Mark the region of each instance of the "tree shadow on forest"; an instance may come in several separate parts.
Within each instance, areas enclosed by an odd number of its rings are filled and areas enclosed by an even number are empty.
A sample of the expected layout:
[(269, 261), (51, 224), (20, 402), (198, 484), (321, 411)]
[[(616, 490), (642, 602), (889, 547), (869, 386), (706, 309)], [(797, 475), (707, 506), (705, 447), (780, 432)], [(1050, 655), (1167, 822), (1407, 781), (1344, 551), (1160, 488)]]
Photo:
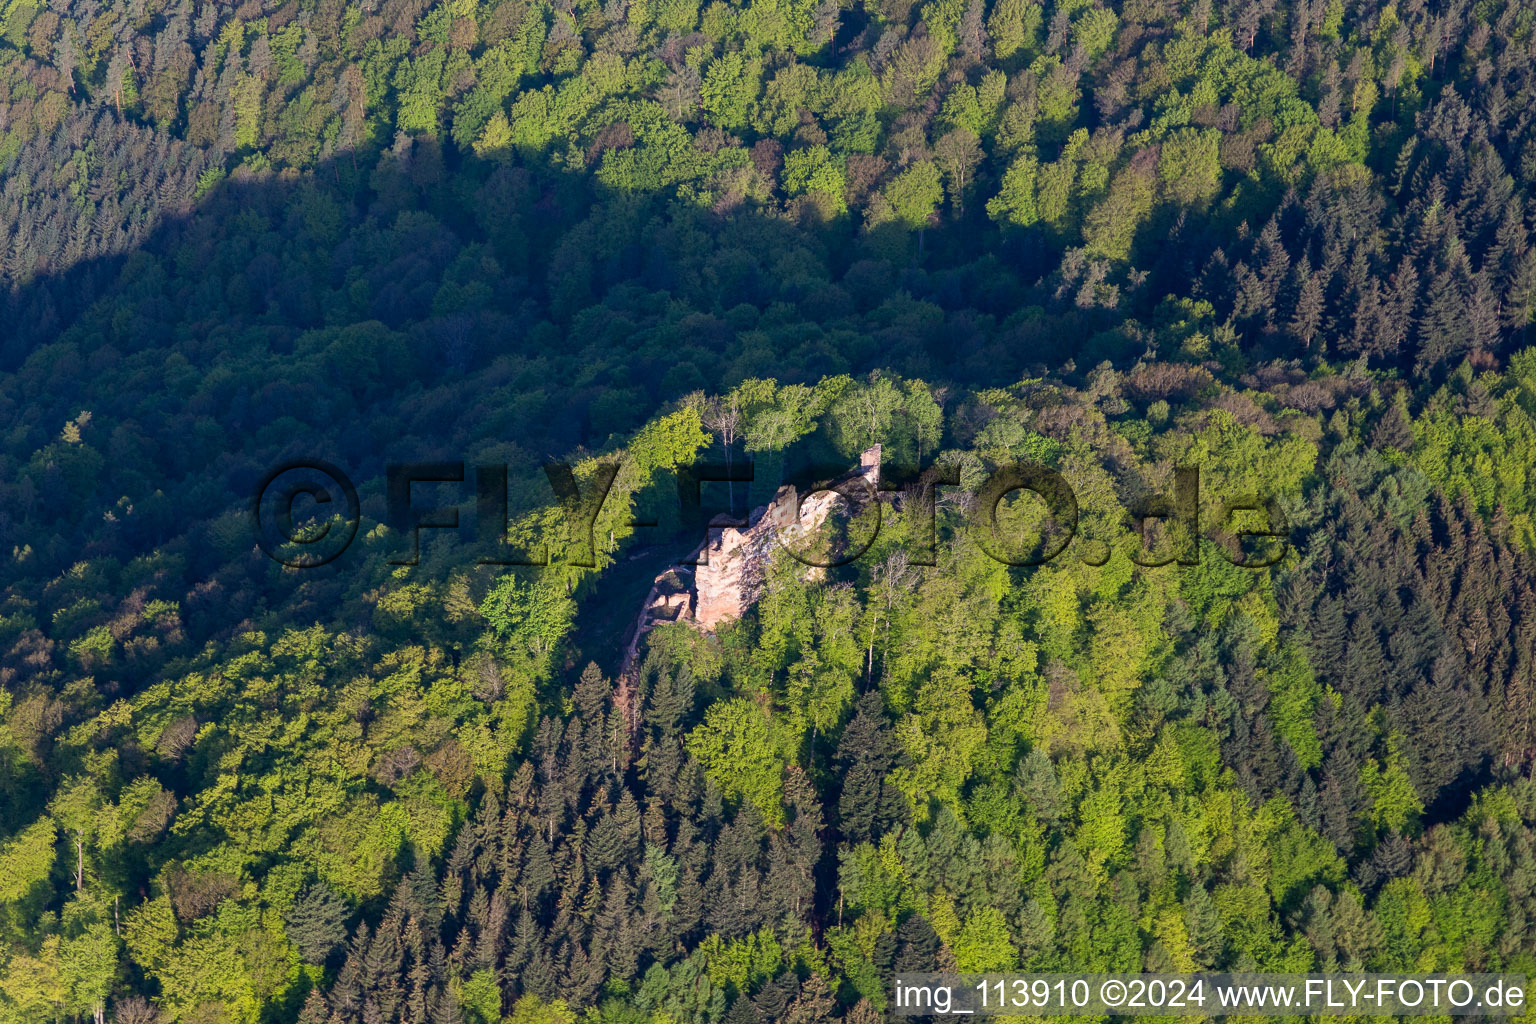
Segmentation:
[[(553, 500), (541, 463), (616, 444), (668, 403), (696, 389), (719, 391), (750, 375), (813, 383), (825, 375), (886, 370), (939, 382), (1003, 386), (1071, 355), (1059, 346), (1109, 323), (1108, 313), (1034, 317), (1005, 330), (997, 326), (1029, 300), (1039, 252), (975, 256), (964, 230), (929, 230), (924, 267), (907, 232), (863, 234), (854, 225), (738, 208), (722, 212), (653, 195), (616, 193), (548, 161), (465, 158), (423, 139), (364, 160), (344, 156), (309, 174), (226, 179), (187, 211), (166, 215), (141, 246), (25, 282), (0, 299), (8, 329), (0, 340), (0, 405), (13, 421), (0, 452), (0, 549), (15, 553), (0, 610), (0, 667), (13, 690), (54, 692), (83, 675), (107, 702), (185, 670), (210, 641), (313, 622), (364, 633), (382, 630), (367, 595), (388, 584), (395, 569), (367, 535), (384, 519), (386, 462), (466, 462), (465, 483), (418, 489), (420, 504), (474, 504), (473, 466), (507, 466), (512, 520)], [(247, 517), (251, 490), (277, 464), (320, 458), (357, 483), (363, 527), (348, 552), (318, 569), (286, 570), (258, 550)], [(475, 545), (440, 541), (427, 547), (430, 577), (474, 567)], [(411, 641), (460, 646), (459, 626), (415, 623)], [(475, 517), (461, 514), (460, 541), (470, 541)], [(174, 616), (145, 608), (157, 601), (175, 602)], [(102, 630), (97, 653), (79, 646)], [(108, 222), (101, 237), (128, 237)], [(37, 800), (17, 799), (18, 816)]]
[[(9, 372), (2, 396), (18, 415), (5, 452), (22, 473), (0, 485), (0, 544), (32, 549), (26, 577), (47, 578), (83, 558), (130, 559), (183, 540), (189, 586), (215, 574), (240, 545), (224, 531), (262, 473), (283, 459), (323, 456), (359, 482), (365, 518), (380, 519), (384, 462), (483, 459), (510, 465), (514, 514), (546, 500), (539, 463), (581, 449), (600, 450), (690, 390), (719, 391), (750, 375), (809, 382), (830, 374), (882, 370), (967, 386), (1001, 386), (1067, 362), (1111, 315), (1070, 309), (998, 326), (1038, 296), (1029, 283), (1045, 273), (1042, 251), (1025, 243), (977, 258), (967, 225), (927, 231), (925, 266), (917, 266), (911, 234), (894, 228), (868, 235), (845, 220), (824, 225), (740, 207), (725, 213), (660, 197), (606, 191), (591, 174), (561, 170), (547, 161), (465, 158), (424, 139), (357, 163), (345, 156), (308, 175), (225, 180), (191, 210), (165, 219), (142, 246), (27, 282), (7, 295), (0, 364)], [(216, 620), (241, 622), (255, 611), (255, 601), (217, 604)], [(59, 437), (85, 411), (78, 444)]]
[[(914, 237), (894, 227), (869, 235), (847, 221), (824, 224), (743, 208), (722, 212), (653, 195), (616, 193), (549, 162), (465, 158), (420, 141), (372, 161), (333, 160), (310, 175), (226, 180), (189, 211), (165, 218), (143, 246), (28, 282), (5, 297), (0, 403), (16, 420), (2, 453), (13, 468), (0, 487), (0, 547), (31, 548), (6, 589), (51, 616), (81, 600), (98, 600), (105, 615), (138, 587), (181, 599), (184, 637), (99, 680), (104, 692), (131, 693), (215, 640), (273, 621), (374, 629), (361, 596), (393, 570), (372, 554), (295, 574), (255, 552), (241, 514), (255, 480), (283, 459), (320, 457), (344, 468), (359, 485), (365, 524), (383, 522), (386, 461), (506, 463), (512, 485), (511, 516), (550, 501), (541, 462), (607, 445), (693, 389), (719, 391), (750, 375), (809, 382), (830, 374), (884, 370), (968, 388), (1008, 386), (1027, 374), (1138, 359), (1146, 348), (1110, 331), (1123, 313), (1050, 302), (1054, 257), (1039, 235), (1023, 235), (976, 254), (980, 215), (927, 231), (920, 263)], [(16, 673), (63, 673), (70, 655), (39, 643), (5, 666)], [(49, 588), (72, 564), (102, 560), (125, 567), (87, 588)], [(1449, 816), (1478, 777), (1463, 780), (1430, 813)], [(78, 424), (79, 441), (60, 440), (66, 424)], [(453, 644), (427, 623), (423, 638)], [(156, 550), (161, 562), (130, 568)]]

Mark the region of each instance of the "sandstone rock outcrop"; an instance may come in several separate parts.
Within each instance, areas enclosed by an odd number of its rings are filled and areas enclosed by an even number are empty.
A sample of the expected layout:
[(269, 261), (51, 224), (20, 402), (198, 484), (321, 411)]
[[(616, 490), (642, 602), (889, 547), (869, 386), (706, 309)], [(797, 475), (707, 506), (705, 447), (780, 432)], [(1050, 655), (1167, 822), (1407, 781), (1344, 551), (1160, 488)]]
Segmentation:
[(707, 632), (743, 616), (761, 596), (765, 572), (776, 544), (798, 551), (807, 550), (837, 508), (849, 501), (859, 505), (878, 499), (882, 449), (877, 445), (861, 454), (858, 468), (832, 481), (828, 488), (802, 496), (791, 484), (781, 488), (771, 503), (754, 509), (744, 526), (729, 525), (723, 516), (711, 525), (708, 539), (695, 554), (697, 564), (691, 569), (678, 565), (657, 576), (638, 617), (625, 653), (622, 673), (627, 675), (634, 663), (642, 637), (652, 629), (665, 622), (688, 621)]
[(877, 445), (861, 455), (859, 468), (833, 481), (829, 488), (801, 497), (793, 486), (783, 486), (769, 505), (755, 509), (745, 528), (726, 526), (712, 530), (695, 573), (695, 602), (693, 620), (701, 629), (710, 630), (741, 617), (760, 598), (764, 573), (776, 543), (792, 550), (804, 550), (839, 505), (847, 499), (856, 502), (875, 500), (878, 492), (881, 448)]

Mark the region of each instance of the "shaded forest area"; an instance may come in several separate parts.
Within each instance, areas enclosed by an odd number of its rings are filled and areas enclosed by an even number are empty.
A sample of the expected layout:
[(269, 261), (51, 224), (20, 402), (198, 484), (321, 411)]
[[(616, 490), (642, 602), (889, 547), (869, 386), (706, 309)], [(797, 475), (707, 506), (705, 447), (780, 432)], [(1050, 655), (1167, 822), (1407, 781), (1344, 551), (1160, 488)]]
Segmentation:
[[(534, 1024), (882, 1021), (894, 972), (917, 970), (1535, 970), (1536, 785), (1531, 782), (1536, 358), (1523, 348), (1536, 294), (1531, 218), (1536, 12), (1516, 2), (869, 0), (567, 0), (187, 3), (12, 0), (0, 7), (0, 558), (0, 1022)], [(767, 492), (799, 453), (846, 461), (878, 441), (893, 459), (951, 466), (965, 485), (938, 498), (938, 566), (913, 565), (922, 510), (894, 510), (866, 559), (822, 577), (776, 561), (759, 606), (719, 632), (658, 628), (635, 677), (605, 678), (604, 584), (647, 539), (630, 520), (675, 502), (674, 474), (701, 459), (755, 459)], [(542, 570), (474, 568), (469, 546), (437, 537), (414, 568), (389, 565), (383, 464), (420, 459), (508, 465), (511, 539), (556, 552)], [(1295, 550), (1272, 571), (1235, 571), (1207, 544), (1199, 566), (1139, 567), (1125, 537), (1127, 510), (1196, 463), (1212, 502), (1263, 490), (1283, 503)], [(354, 551), (322, 569), (287, 572), (256, 550), (244, 508), (255, 479), (293, 457), (326, 457), (359, 481), (364, 519)], [(1070, 479), (1084, 507), (1079, 545), (1048, 567), (1011, 569), (986, 556), (968, 525), (978, 481), (1013, 460), (1042, 461)], [(557, 457), (588, 484), (601, 457), (620, 466), (591, 567), (578, 564), (541, 464)]]

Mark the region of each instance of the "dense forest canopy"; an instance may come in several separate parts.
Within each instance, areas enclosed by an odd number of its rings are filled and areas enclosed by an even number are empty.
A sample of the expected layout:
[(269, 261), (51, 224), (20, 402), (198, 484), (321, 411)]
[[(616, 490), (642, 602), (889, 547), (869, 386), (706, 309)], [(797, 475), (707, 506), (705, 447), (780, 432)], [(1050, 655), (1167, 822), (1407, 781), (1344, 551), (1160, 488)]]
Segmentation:
[[(1536, 9), (1512, 0), (879, 0), (242, 0), (6, 0), (0, 9), (0, 673), (0, 1024), (112, 1019), (121, 1024), (734, 1024), (885, 1020), (896, 972), (938, 970), (1536, 971), (1536, 708), (1536, 356), (1524, 337), (1536, 303)], [(679, 516), (679, 479), (708, 461), (753, 466), (753, 479), (702, 491), (739, 515), (805, 466), (852, 465), (875, 443), (892, 465), (936, 469), (957, 486), (891, 492), (864, 556), (823, 573), (775, 555), (746, 614), (711, 631), (681, 620), (624, 643), (653, 579), (705, 540)], [(1126, 518), (1175, 486), (1178, 466), (1200, 467), (1203, 516), (1249, 494), (1272, 496), (1289, 529), (1287, 556), (1263, 570), (1238, 569), (1206, 538), (1196, 564), (1148, 565)], [(362, 521), (352, 548), (318, 569), (287, 569), (258, 550), (247, 500), (264, 473), (293, 459), (326, 459), (358, 483)], [(477, 565), (474, 483), (420, 488), (420, 506), (459, 503), (464, 530), (423, 534), (420, 564), (392, 565), (386, 463), (507, 467), (507, 538), (547, 566)], [(1044, 566), (1007, 566), (974, 527), (982, 481), (1013, 462), (1045, 466), (1070, 482), (1081, 512), (1073, 546)], [(544, 467), (560, 460), (581, 495), (614, 474), (586, 546)], [(1036, 528), (1039, 510), (1016, 495), (1004, 518)]]

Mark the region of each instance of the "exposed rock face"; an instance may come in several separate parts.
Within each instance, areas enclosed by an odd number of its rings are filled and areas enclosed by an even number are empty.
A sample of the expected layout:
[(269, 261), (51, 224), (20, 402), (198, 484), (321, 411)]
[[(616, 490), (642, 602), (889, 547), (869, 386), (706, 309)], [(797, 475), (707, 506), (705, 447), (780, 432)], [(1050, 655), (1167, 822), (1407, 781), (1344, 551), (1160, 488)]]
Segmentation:
[(833, 481), (829, 489), (817, 491), (802, 500), (793, 486), (783, 486), (770, 504), (753, 510), (745, 527), (715, 524), (710, 527), (710, 536), (697, 554), (699, 564), (692, 569), (677, 566), (658, 575), (642, 608), (625, 653), (621, 675), (627, 676), (634, 664), (642, 637), (656, 626), (667, 622), (688, 621), (708, 631), (741, 617), (761, 596), (764, 574), (776, 542), (794, 550), (804, 550), (845, 497), (858, 501), (876, 500), (880, 480), (881, 448), (877, 445), (861, 454), (859, 468)]
[(739, 618), (756, 599), (761, 587), (763, 569), (770, 554), (775, 532), (771, 517), (787, 497), (782, 489), (772, 504), (755, 510), (746, 529), (728, 526), (711, 528), (711, 536), (705, 546), (695, 573), (695, 602), (694, 619), (701, 628), (711, 630), (723, 623)]
[(803, 550), (845, 497), (874, 499), (879, 485), (880, 449), (878, 445), (860, 455), (860, 468), (834, 481), (831, 489), (818, 491), (801, 500), (793, 486), (782, 487), (771, 504), (754, 510), (746, 528), (726, 526), (714, 531), (706, 544), (695, 574), (694, 620), (701, 629), (710, 630), (741, 617), (760, 597), (764, 574), (775, 543), (781, 543), (791, 550)]

